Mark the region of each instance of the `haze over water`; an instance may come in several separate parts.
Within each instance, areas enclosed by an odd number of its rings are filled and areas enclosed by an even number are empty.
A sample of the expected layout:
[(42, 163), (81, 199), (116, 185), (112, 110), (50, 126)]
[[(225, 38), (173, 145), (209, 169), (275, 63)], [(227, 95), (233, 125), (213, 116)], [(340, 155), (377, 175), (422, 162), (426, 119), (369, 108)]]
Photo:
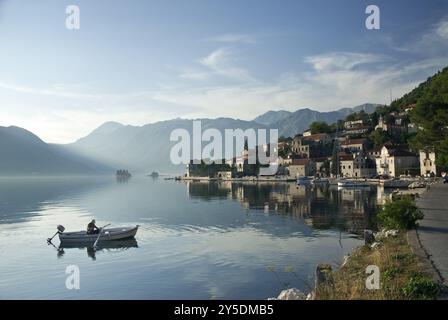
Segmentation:
[[(119, 183), (113, 178), (62, 178), (0, 179), (0, 299), (84, 298), (139, 299), (264, 299), (276, 296), (283, 288), (296, 287), (306, 292), (312, 284), (315, 267), (320, 263), (340, 263), (344, 255), (363, 242), (354, 234), (364, 228), (372, 218), (377, 199), (377, 190), (340, 190), (323, 187), (298, 187), (293, 183), (266, 184), (260, 183), (187, 183), (139, 177), (134, 177), (126, 183)], [(99, 248), (96, 252), (88, 248), (63, 248), (58, 251), (59, 239), (54, 240), (55, 247), (46, 244), (46, 239), (54, 234), (58, 224), (64, 225), (67, 231), (83, 230), (93, 216), (99, 226), (110, 223), (114, 226), (141, 225), (135, 241), (125, 241)], [(65, 285), (66, 277), (65, 270), (68, 265), (78, 265), (81, 275), (80, 290), (68, 290)]]

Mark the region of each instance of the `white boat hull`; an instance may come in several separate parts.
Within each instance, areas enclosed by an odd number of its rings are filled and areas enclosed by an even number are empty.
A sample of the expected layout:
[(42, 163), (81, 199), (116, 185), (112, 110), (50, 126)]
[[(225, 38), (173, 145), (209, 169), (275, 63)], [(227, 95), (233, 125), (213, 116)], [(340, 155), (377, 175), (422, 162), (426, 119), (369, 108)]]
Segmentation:
[[(127, 239), (135, 237), (138, 229), (138, 225), (134, 227), (110, 228), (104, 230), (101, 235), (98, 242), (112, 241), (117, 240)], [(99, 234), (89, 234), (85, 231), (80, 231), (78, 232), (67, 232), (59, 233), (59, 238), (61, 242), (66, 243), (70, 242), (79, 243), (93, 243), (98, 239)]]

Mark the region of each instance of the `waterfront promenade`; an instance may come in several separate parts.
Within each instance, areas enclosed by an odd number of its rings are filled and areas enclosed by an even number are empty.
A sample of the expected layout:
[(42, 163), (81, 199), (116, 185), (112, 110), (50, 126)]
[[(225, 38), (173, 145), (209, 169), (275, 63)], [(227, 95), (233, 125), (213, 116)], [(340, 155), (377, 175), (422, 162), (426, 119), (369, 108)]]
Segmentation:
[(417, 230), (418, 237), (423, 248), (431, 263), (436, 270), (444, 285), (448, 286), (448, 184), (437, 183), (431, 186), (431, 188), (422, 194), (417, 203), (420, 208), (424, 213), (425, 216), (423, 220), (419, 222), (419, 226)]

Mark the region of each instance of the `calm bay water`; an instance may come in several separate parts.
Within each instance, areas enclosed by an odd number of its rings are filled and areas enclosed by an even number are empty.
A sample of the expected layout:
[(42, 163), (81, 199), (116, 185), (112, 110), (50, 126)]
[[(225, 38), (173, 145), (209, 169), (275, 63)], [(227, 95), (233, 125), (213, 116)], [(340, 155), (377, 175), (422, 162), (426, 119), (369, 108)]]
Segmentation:
[[(134, 299), (262, 299), (275, 296), (285, 287), (298, 287), (306, 292), (313, 281), (314, 269), (319, 262), (339, 263), (344, 255), (363, 242), (355, 234), (371, 222), (377, 201), (377, 190), (340, 190), (324, 187), (298, 187), (292, 183), (189, 183), (134, 177), (126, 183), (120, 183), (110, 178), (66, 178), (0, 179), (0, 299), (59, 299), (63, 298)], [(54, 238), (55, 247), (46, 244), (46, 238), (53, 235), (58, 224), (64, 225), (67, 231), (83, 230), (93, 216), (99, 225), (110, 223), (114, 226), (141, 225), (135, 241), (125, 241), (94, 251), (88, 248), (59, 248), (59, 240)], [(65, 285), (66, 277), (65, 270), (68, 265), (78, 265), (81, 275), (80, 290), (68, 290)]]

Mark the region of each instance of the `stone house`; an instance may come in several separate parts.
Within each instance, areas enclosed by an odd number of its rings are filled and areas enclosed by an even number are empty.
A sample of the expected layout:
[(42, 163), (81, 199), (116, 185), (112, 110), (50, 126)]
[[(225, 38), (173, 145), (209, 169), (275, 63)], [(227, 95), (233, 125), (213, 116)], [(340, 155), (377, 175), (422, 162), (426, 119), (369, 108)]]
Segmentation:
[(346, 129), (350, 129), (357, 128), (364, 125), (364, 120), (360, 119), (361, 120), (345, 121), (344, 124), (344, 128)]
[(437, 175), (436, 161), (436, 157), (435, 152), (426, 150), (420, 150), (419, 154), (420, 166), (420, 175), (423, 176), (428, 176), (432, 174), (435, 176)]
[(316, 176), (321, 176), (321, 177), (325, 176), (325, 171), (324, 173), (323, 167), (326, 161), (328, 161), (330, 160), (326, 157), (322, 157), (318, 158), (314, 158), (312, 159), (314, 163), (314, 171)]
[(294, 138), (292, 145), (292, 153), (296, 156), (300, 158), (312, 158), (325, 156), (329, 150), (330, 143), (332, 140), (330, 136), (326, 134), (316, 134), (305, 137), (299, 135)]
[(361, 152), (365, 150), (366, 146), (366, 139), (348, 139), (340, 143), (340, 145), (341, 149), (345, 149), (352, 153)]
[(293, 177), (313, 176), (314, 172), (314, 162), (310, 159), (306, 158), (304, 159), (293, 159), (291, 164), (290, 164), (288, 169), (289, 171), (289, 175)]
[(293, 141), (292, 146), (292, 152), (299, 157), (304, 158), (310, 158), (312, 145), (311, 147), (311, 142), (305, 140), (300, 136), (296, 136)]
[(308, 141), (310, 141), (317, 144), (326, 144), (331, 142), (332, 140), (330, 136), (328, 134), (324, 133), (316, 133), (318, 134), (313, 134), (305, 136), (304, 134), (303, 139), (303, 140)]
[(370, 158), (368, 154), (360, 153), (354, 157), (353, 166), (353, 176), (351, 177), (358, 178), (365, 178), (370, 176), (376, 173), (376, 166), (375, 161)]
[(403, 174), (413, 174), (420, 171), (418, 170), (419, 166), (419, 161), (417, 156), (413, 153), (408, 150), (399, 147), (389, 146), (383, 146), (381, 150), (380, 156), (375, 159), (376, 163), (377, 173), (380, 175), (388, 175), (394, 177), (398, 177)]
[(354, 157), (352, 154), (341, 154), (337, 156), (339, 157), (338, 158), (340, 170), (340, 175), (343, 177), (353, 177)]

